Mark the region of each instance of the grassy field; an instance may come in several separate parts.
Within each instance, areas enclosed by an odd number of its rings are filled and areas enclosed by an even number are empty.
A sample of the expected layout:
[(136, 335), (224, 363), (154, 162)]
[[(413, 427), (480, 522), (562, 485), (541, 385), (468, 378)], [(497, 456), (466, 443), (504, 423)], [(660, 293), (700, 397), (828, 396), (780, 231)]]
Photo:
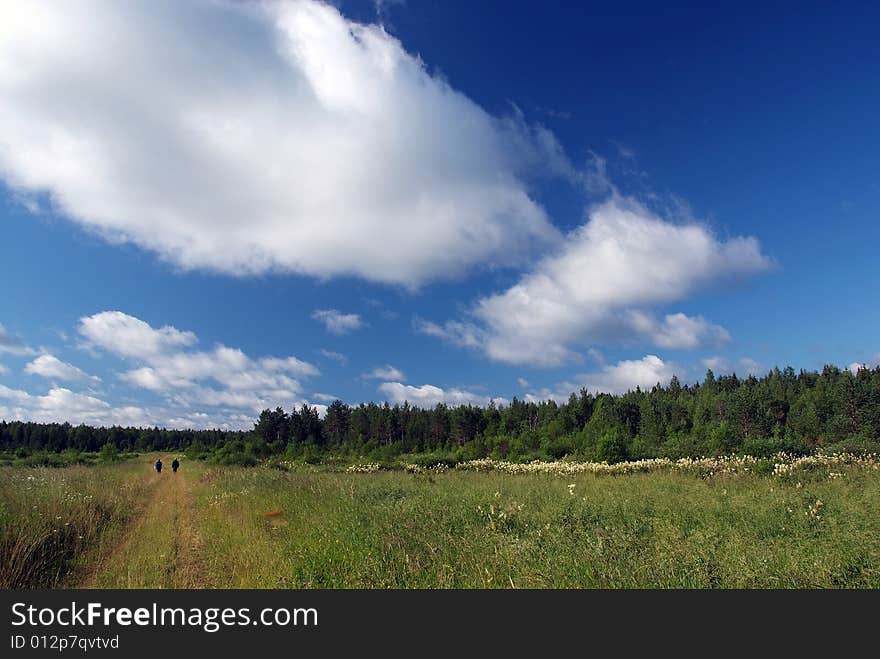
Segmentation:
[(72, 578), (88, 569), (89, 563), (114, 546), (128, 527), (140, 515), (143, 504), (157, 484), (143, 468), (143, 463), (127, 462), (109, 466), (73, 466), (65, 468), (0, 468), (0, 588), (33, 587), (51, 588), (73, 585)]
[(515, 474), (519, 467), (467, 470), (349, 473), (291, 464), (253, 468), (217, 467), (185, 461), (180, 473), (155, 475), (149, 468), (156, 456), (143, 456), (136, 461), (105, 467), (50, 469), (5, 468), (0, 476), (2, 499), (2, 586), (9, 587), (404, 588), (713, 588), (875, 588), (880, 586), (880, 475), (876, 463), (830, 464), (819, 462), (759, 475), (756, 468), (670, 469), (662, 465), (644, 473), (557, 473), (550, 469)]

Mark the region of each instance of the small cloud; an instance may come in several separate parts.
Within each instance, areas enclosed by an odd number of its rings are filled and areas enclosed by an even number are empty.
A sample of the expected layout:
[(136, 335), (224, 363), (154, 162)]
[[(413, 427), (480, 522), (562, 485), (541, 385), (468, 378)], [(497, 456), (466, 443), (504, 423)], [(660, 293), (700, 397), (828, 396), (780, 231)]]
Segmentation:
[(618, 156), (622, 159), (627, 160), (635, 160), (637, 155), (635, 149), (617, 140), (610, 140), (611, 144), (613, 144), (617, 151)]
[(321, 393), (316, 392), (311, 395), (315, 399), (327, 403), (331, 403), (339, 398), (338, 396)]
[(357, 330), (366, 325), (358, 314), (348, 313), (343, 313), (335, 309), (325, 309), (323, 310), (316, 310), (311, 314), (312, 319), (316, 320), (324, 324), (326, 330), (332, 334), (343, 335)]
[(465, 405), (469, 404), (483, 406), (487, 406), (493, 401), (498, 405), (505, 405), (509, 402), (505, 398), (483, 396), (467, 391), (455, 389), (445, 389), (429, 384), (418, 386), (406, 385), (399, 382), (385, 382), (378, 387), (391, 403), (402, 403), (406, 402), (419, 407), (433, 407), (441, 403), (449, 405)]
[(37, 354), (37, 351), (30, 347), (19, 337), (11, 333), (0, 323), (0, 353), (5, 353), (20, 356), (28, 356)]
[(719, 345), (729, 342), (731, 338), (729, 332), (722, 326), (711, 323), (701, 316), (691, 317), (681, 313), (667, 314), (662, 322), (645, 313), (633, 310), (630, 314), (631, 326), (657, 346), (672, 349), (687, 349), (692, 350), (705, 345)]
[(860, 369), (865, 368), (871, 369), (880, 366), (880, 351), (866, 360), (861, 362), (854, 362), (847, 367), (853, 374), (857, 374)]
[(347, 364), (348, 360), (347, 356), (341, 353), (325, 349), (318, 349), (318, 353), (324, 357), (337, 363), (341, 365)]
[(527, 388), (529, 385), (529, 381), (521, 377), (516, 380), (518, 385), (522, 388)]
[(387, 9), (393, 6), (403, 6), (406, 4), (406, 0), (373, 0), (373, 5), (374, 5), (377, 17), (381, 19), (383, 18)]
[(319, 369), (311, 364), (293, 357), (280, 358), (276, 357), (267, 357), (259, 360), (260, 365), (267, 371), (277, 372), (281, 372), (304, 377), (315, 376), (321, 375)]
[(555, 119), (567, 120), (572, 118), (572, 113), (567, 111), (559, 110), (546, 106), (535, 106), (535, 111), (548, 117)]
[(396, 320), (400, 315), (399, 313), (388, 308), (386, 306), (382, 301), (375, 298), (367, 297), (363, 298), (364, 303), (373, 308), (376, 309), (381, 317), (387, 320)]
[(379, 379), (386, 380), (405, 381), (406, 377), (402, 371), (390, 365), (385, 365), (385, 367), (378, 367), (369, 372), (362, 375), (361, 377), (365, 379)]
[(448, 342), (465, 347), (476, 348), (481, 346), (483, 341), (480, 330), (474, 323), (454, 321), (448, 321), (442, 325), (416, 317), (413, 321), (413, 325), (416, 332), (441, 339)]
[(668, 383), (678, 369), (677, 365), (671, 362), (667, 362), (655, 355), (647, 355), (640, 360), (623, 360), (616, 363), (603, 366), (600, 371), (578, 375), (571, 381), (560, 382), (554, 389), (543, 389), (525, 394), (526, 401), (535, 402), (551, 399), (561, 402), (567, 400), (572, 393), (584, 388), (592, 392), (601, 392), (615, 394), (623, 394), (638, 387), (649, 390), (658, 383), (664, 385)]
[(24, 369), (27, 374), (38, 375), (48, 379), (72, 381), (82, 381), (89, 380), (95, 382), (99, 382), (100, 378), (90, 375), (73, 365), (62, 361), (50, 354), (43, 354), (27, 364)]
[(119, 311), (105, 311), (90, 316), (81, 318), (78, 330), (89, 346), (102, 348), (120, 357), (147, 358), (162, 354), (170, 350), (193, 345), (198, 341), (196, 335), (190, 331), (181, 331), (171, 326), (166, 326), (156, 329), (144, 321)]
[(733, 361), (719, 356), (706, 358), (701, 360), (702, 365), (706, 368), (711, 370), (717, 375), (725, 374), (723, 375), (735, 374), (739, 376), (759, 375), (767, 370), (765, 366), (753, 359), (748, 357), (743, 357)]

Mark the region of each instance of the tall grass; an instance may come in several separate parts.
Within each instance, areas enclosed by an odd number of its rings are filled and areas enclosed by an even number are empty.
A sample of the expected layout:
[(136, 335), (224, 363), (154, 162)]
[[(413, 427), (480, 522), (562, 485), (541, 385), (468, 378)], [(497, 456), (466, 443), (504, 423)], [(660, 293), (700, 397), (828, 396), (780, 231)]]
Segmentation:
[(702, 478), (691, 474), (657, 473), (608, 476), (585, 473), (562, 477), (545, 474), (473, 473), (458, 471), (437, 474), (284, 472), (270, 469), (214, 469), (199, 500), (210, 539), (204, 564), (216, 583), (231, 587), (444, 588), (572, 587), (631, 588), (769, 588), (880, 587), (880, 473), (872, 466), (853, 465), (834, 472), (806, 470), (795, 478), (750, 473)]
[(126, 464), (110, 466), (53, 468), (22, 468), (0, 467), (0, 588), (52, 588), (72, 585), (80, 574), (88, 570), (87, 561), (106, 543), (112, 543), (120, 530), (137, 510), (144, 496), (146, 480), (131, 477), (136, 466)]
[(872, 458), (793, 458), (785, 467), (748, 460), (696, 463), (675, 467), (659, 463), (611, 470), (560, 463), (542, 463), (526, 467), (497, 462), (457, 469), (376, 470), (376, 465), (343, 472), (309, 465), (289, 464), (251, 468), (186, 464), (178, 475), (152, 474), (148, 456), (142, 461), (103, 466), (56, 469), (0, 468), (0, 588), (62, 587), (85, 583), (101, 587), (402, 588), (880, 588), (880, 465)]

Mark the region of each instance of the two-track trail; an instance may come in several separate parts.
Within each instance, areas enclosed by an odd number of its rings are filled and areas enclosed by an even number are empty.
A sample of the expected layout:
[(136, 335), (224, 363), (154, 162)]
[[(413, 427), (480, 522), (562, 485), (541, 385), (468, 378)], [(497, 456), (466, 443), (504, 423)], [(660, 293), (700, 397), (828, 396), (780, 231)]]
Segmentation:
[(135, 477), (148, 479), (149, 495), (139, 512), (129, 524), (118, 543), (98, 557), (94, 568), (80, 583), (80, 588), (209, 588), (202, 566), (201, 555), (204, 544), (195, 509), (192, 484), (198, 481), (198, 475), (192, 472), (193, 465), (186, 463), (176, 474), (170, 469), (171, 457), (162, 456), (165, 467), (162, 472), (148, 471), (152, 462), (145, 464), (144, 472)]

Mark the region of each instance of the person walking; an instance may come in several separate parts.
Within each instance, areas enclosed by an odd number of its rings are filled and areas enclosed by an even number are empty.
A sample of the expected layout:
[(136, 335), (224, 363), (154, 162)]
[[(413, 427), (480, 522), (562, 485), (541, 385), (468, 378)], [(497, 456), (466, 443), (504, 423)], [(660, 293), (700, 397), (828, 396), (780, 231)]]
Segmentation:
[(161, 473), (162, 467), (162, 462), (160, 457), (156, 462), (154, 466), (157, 473)]
[(180, 465), (179, 460), (175, 458), (172, 463), (172, 469), (175, 474), (177, 472)]

